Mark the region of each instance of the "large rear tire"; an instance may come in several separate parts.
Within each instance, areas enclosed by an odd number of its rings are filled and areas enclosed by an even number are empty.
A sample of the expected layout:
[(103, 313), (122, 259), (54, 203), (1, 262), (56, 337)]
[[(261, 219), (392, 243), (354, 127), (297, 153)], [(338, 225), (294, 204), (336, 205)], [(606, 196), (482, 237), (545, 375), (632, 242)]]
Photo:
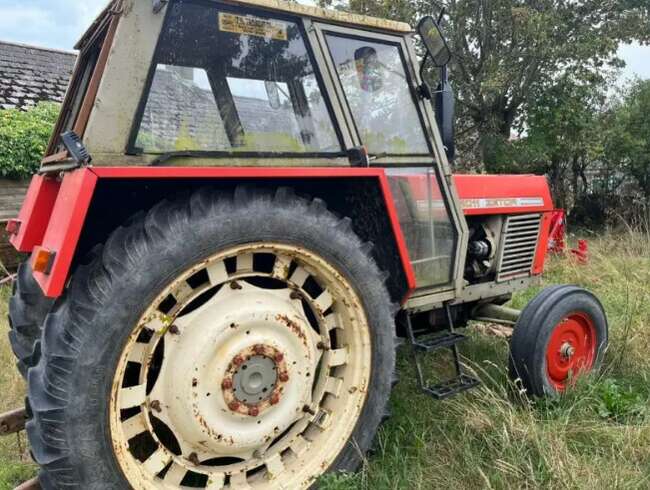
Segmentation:
[(394, 312), (381, 274), (366, 248), (352, 231), (348, 220), (339, 220), (318, 201), (309, 202), (281, 189), (274, 195), (238, 189), (232, 197), (205, 191), (177, 203), (163, 203), (113, 233), (99, 257), (76, 271), (65, 295), (45, 321), (41, 360), (29, 373), (29, 402), (33, 416), (26, 426), (34, 457), (41, 466), (40, 481), (44, 489), (63, 488), (106, 489), (133, 488), (248, 488), (307, 488), (325, 471), (353, 471), (370, 447), (387, 408), (395, 362)]
[(552, 396), (564, 392), (580, 375), (600, 370), (608, 341), (608, 326), (605, 312), (599, 300), (590, 292), (574, 286), (561, 285), (545, 289), (528, 304), (517, 321), (511, 341), (510, 372), (512, 379), (519, 380), (528, 394), (535, 396)]
[(42, 327), (45, 318), (55, 301), (45, 296), (33, 276), (29, 260), (19, 265), (17, 276), (13, 286), (13, 293), (9, 303), (9, 320), (10, 330), (8, 335), (11, 347), (17, 359), (17, 367), (22, 376), (26, 379), (28, 369), (38, 361), (37, 344), (41, 337)]

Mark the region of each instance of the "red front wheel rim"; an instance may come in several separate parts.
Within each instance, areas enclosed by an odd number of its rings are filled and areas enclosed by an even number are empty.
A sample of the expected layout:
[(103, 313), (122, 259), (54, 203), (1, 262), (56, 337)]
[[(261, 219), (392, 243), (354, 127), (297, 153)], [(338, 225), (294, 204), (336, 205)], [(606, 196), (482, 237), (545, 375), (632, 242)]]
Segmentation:
[(574, 380), (579, 374), (587, 372), (593, 367), (595, 361), (597, 344), (596, 331), (593, 321), (589, 316), (583, 313), (571, 313), (555, 326), (549, 342), (546, 353), (547, 373), (551, 384), (559, 391), (564, 391), (570, 380)]

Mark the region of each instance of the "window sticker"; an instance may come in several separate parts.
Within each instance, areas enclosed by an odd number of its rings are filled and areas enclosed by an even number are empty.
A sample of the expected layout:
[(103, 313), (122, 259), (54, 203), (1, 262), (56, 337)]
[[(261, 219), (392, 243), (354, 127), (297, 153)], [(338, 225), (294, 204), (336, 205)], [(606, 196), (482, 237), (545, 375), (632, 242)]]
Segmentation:
[(219, 12), (219, 29), (223, 32), (227, 32), (248, 35), (282, 41), (288, 41), (288, 34), (286, 24), (281, 22), (252, 16), (243, 16), (229, 13)]

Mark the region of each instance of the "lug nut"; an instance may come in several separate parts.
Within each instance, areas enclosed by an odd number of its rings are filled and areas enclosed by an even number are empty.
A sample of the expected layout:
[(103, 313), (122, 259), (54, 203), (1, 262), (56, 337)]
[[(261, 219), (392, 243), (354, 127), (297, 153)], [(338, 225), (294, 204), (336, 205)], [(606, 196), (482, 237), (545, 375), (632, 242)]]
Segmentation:
[(200, 465), (200, 461), (196, 452), (192, 452), (188, 457), (188, 461), (196, 466), (198, 466)]
[(302, 299), (301, 295), (296, 291), (292, 291), (290, 294), (290, 299), (295, 300), (297, 300)]
[(286, 382), (289, 380), (289, 376), (288, 373), (284, 372), (282, 372), (279, 376), (280, 381), (282, 382)]
[(284, 359), (284, 357), (282, 353), (277, 353), (274, 357), (275, 362), (279, 363), (283, 361)]
[(223, 380), (221, 385), (222, 387), (222, 389), (227, 390), (231, 389), (233, 387), (233, 383), (231, 379), (229, 378), (227, 378)]
[(279, 403), (280, 399), (280, 395), (278, 393), (274, 393), (271, 397), (270, 399), (270, 403), (271, 405), (275, 405)]
[(179, 335), (180, 333), (179, 327), (173, 324), (169, 327), (168, 332), (172, 335)]
[(241, 290), (242, 288), (242, 287), (238, 282), (234, 281), (233, 280), (230, 284), (231, 289), (236, 290)]
[(259, 414), (259, 409), (256, 407), (249, 407), (248, 411), (248, 415), (252, 417), (257, 417)]
[(253, 346), (253, 352), (254, 350), (255, 354), (260, 355), (264, 354), (265, 350), (265, 347), (262, 345), (258, 345), (260, 344)]
[(238, 411), (240, 406), (239, 402), (233, 401), (228, 404), (228, 408), (232, 411)]
[(233, 360), (232, 362), (237, 366), (240, 366), (242, 363), (243, 365), (244, 360), (241, 356), (236, 356)]
[(161, 405), (160, 401), (156, 400), (154, 400), (150, 402), (150, 406), (151, 410), (152, 410), (159, 413), (163, 410), (161, 410)]

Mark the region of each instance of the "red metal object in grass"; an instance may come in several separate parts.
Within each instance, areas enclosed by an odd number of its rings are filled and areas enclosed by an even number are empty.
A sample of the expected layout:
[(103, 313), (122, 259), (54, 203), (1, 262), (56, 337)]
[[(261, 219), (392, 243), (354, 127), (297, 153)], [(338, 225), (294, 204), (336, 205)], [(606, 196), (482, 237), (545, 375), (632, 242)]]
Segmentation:
[(594, 364), (596, 353), (596, 330), (592, 319), (584, 313), (573, 313), (556, 326), (547, 347), (546, 358), (548, 375), (551, 382), (558, 391), (564, 391), (570, 381), (582, 372), (589, 371)]
[(584, 238), (578, 241), (578, 249), (572, 249), (571, 252), (579, 264), (584, 265), (588, 264), (588, 243)]
[(565, 241), (566, 233), (566, 214), (564, 209), (557, 209), (551, 212), (551, 230), (549, 235), (548, 248), (548, 253), (560, 254), (566, 252), (566, 245)]

